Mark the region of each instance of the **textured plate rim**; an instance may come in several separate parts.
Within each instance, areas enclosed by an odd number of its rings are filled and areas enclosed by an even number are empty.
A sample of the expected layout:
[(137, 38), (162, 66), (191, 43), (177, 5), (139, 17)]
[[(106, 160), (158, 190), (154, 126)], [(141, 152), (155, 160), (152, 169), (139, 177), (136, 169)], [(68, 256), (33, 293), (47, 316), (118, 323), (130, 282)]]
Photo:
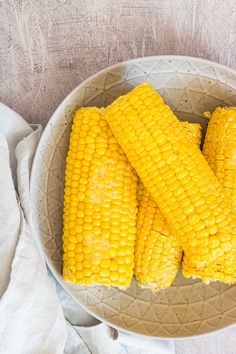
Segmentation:
[[(52, 115), (43, 131), (35, 153), (32, 165), (30, 180), (30, 192), (32, 196), (34, 192), (34, 181), (36, 178), (38, 166), (37, 162), (44, 139), (47, 135), (51, 125), (57, 121), (57, 117), (62, 108), (66, 106), (77, 91), (84, 85), (94, 79), (98, 76), (107, 72), (107, 71), (116, 69), (123, 65), (128, 65), (137, 61), (154, 60), (185, 60), (196, 61), (203, 64), (207, 64), (220, 69), (236, 77), (236, 71), (222, 64), (217, 63), (213, 61), (193, 56), (171, 55), (156, 55), (152, 56), (147, 56), (135, 58), (117, 63), (100, 70), (87, 78), (74, 88), (61, 102)], [(66, 287), (61, 275), (59, 275), (51, 261), (45, 252), (41, 238), (40, 232), (35, 224), (35, 220), (38, 220), (37, 213), (34, 212), (35, 208), (33, 208), (32, 219), (36, 237), (35, 236), (37, 244), (45, 260), (48, 267), (55, 278), (69, 296), (75, 300), (84, 310), (97, 319), (111, 327), (126, 333), (132, 334), (146, 338), (161, 340), (171, 340), (178, 341), (203, 337), (224, 331), (231, 328), (235, 327), (236, 323), (228, 325), (222, 328), (216, 329), (210, 332), (196, 334), (189, 336), (167, 337), (162, 337), (143, 334), (115, 325), (107, 320), (98, 315), (92, 310), (78, 300)]]

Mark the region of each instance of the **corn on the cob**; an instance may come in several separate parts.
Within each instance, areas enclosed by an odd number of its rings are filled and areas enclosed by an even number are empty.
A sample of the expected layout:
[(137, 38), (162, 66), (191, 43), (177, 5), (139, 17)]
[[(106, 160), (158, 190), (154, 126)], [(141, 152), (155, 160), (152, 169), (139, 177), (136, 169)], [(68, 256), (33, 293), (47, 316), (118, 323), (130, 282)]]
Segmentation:
[(175, 235), (171, 233), (168, 223), (156, 203), (151, 197), (149, 193), (140, 181), (139, 190), (143, 189), (141, 201), (139, 205), (137, 228), (137, 233), (135, 247), (135, 274), (137, 282), (142, 288), (149, 288), (153, 291), (157, 291), (164, 288), (168, 288), (172, 283), (178, 271), (182, 256), (182, 251), (178, 240)]
[(210, 166), (213, 170), (224, 188), (227, 197), (231, 204), (233, 214), (234, 226), (232, 232), (232, 234), (224, 235), (225, 242), (225, 246), (227, 249), (227, 254), (219, 255), (213, 263), (205, 267), (198, 269), (191, 268), (184, 264), (183, 265), (183, 274), (187, 277), (200, 277), (206, 282), (217, 280), (220, 280), (229, 283), (236, 283), (236, 198), (236, 108), (217, 108), (212, 115), (209, 123), (203, 148), (203, 153)]
[(213, 262), (220, 255), (225, 254), (228, 244), (232, 244), (232, 239), (225, 241), (226, 236), (230, 235), (232, 228), (232, 218), (229, 203), (225, 200), (223, 188), (216, 177), (198, 148), (191, 143), (183, 127), (168, 106), (164, 104), (160, 96), (150, 84), (144, 83), (137, 87), (130, 93), (117, 99), (104, 111), (104, 115), (118, 141), (152, 197), (157, 203), (171, 228), (171, 232), (177, 236), (185, 254), (185, 263), (197, 268)]
[(231, 203), (233, 212), (236, 212), (236, 108), (217, 108), (211, 116), (207, 131), (203, 148), (203, 153), (208, 163), (216, 175), (222, 185), (223, 185), (225, 192)]
[[(157, 291), (160, 289), (167, 288), (171, 286), (178, 271), (182, 256), (182, 250), (178, 240), (175, 235), (171, 233), (169, 226), (158, 206), (144, 186), (140, 179), (138, 185), (139, 205), (137, 223), (137, 233), (135, 245), (135, 273), (136, 279), (139, 285), (144, 288), (149, 288), (153, 291)], [(188, 134), (193, 143), (200, 147), (201, 139), (201, 126), (198, 124), (191, 124), (187, 122), (183, 122), (182, 125)]]
[(120, 288), (127, 288), (132, 280), (134, 264), (134, 246), (136, 231), (137, 197), (137, 176), (111, 131), (107, 123), (102, 117), (100, 110), (96, 108), (81, 108), (75, 113), (67, 158), (64, 201), (63, 260), (63, 273), (64, 279), (83, 285), (95, 285), (116, 286)]

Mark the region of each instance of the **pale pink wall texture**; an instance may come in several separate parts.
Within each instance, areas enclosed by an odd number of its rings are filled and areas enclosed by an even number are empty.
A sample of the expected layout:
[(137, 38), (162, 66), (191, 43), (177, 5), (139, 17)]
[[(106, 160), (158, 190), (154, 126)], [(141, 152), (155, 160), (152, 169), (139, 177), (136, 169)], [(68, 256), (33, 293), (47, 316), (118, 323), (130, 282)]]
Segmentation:
[(177, 54), (198, 56), (216, 61), (236, 69), (236, 0), (94, 0), (0, 0), (0, 23), (2, 28), (0, 36), (1, 55), (0, 68), (0, 99), (18, 112), (30, 122), (39, 122), (46, 124), (50, 116), (63, 98), (77, 85), (92, 74), (105, 67), (120, 61), (141, 56), (161, 54)]

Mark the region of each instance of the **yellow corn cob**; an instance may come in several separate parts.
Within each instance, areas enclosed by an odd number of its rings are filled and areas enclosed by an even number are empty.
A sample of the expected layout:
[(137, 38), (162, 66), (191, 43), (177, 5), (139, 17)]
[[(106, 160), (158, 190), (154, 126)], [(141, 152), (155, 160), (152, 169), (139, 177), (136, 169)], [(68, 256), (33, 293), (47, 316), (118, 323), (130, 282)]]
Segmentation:
[(212, 115), (208, 127), (203, 148), (203, 153), (208, 163), (215, 173), (224, 188), (225, 192), (231, 203), (233, 211), (236, 212), (236, 108), (217, 108)]
[[(153, 291), (157, 291), (160, 289), (167, 288), (171, 286), (178, 271), (182, 256), (182, 250), (178, 240), (175, 235), (171, 233), (168, 223), (154, 200), (144, 186), (141, 180), (139, 180), (138, 187), (138, 194), (140, 197), (137, 224), (137, 233), (135, 245), (135, 273), (136, 279), (139, 285), (144, 288), (149, 288)], [(182, 125), (188, 134), (193, 143), (200, 147), (201, 139), (201, 126), (198, 124), (191, 124), (187, 122), (183, 122)]]
[(102, 117), (100, 110), (96, 108), (81, 108), (75, 113), (67, 158), (64, 201), (63, 260), (63, 273), (64, 279), (86, 286), (95, 285), (116, 286), (120, 288), (127, 288), (132, 280), (134, 264), (134, 246), (136, 231), (137, 197), (137, 176), (113, 135), (107, 123)]
[[(231, 204), (234, 218), (234, 224), (236, 223), (236, 108), (217, 108), (213, 113), (210, 120), (207, 131), (203, 149), (203, 153), (210, 166), (213, 170), (224, 188), (226, 194)], [(234, 225), (232, 234), (224, 235), (225, 242), (225, 248), (228, 244), (227, 254), (219, 255), (213, 263), (200, 269), (191, 268), (183, 264), (183, 274), (187, 277), (200, 277), (206, 282), (217, 280), (220, 280), (229, 283), (236, 283), (236, 237), (235, 233), (236, 229), (236, 225)]]
[(157, 291), (164, 288), (168, 288), (172, 283), (178, 271), (182, 256), (182, 251), (178, 240), (175, 235), (171, 233), (168, 223), (156, 203), (151, 197), (149, 193), (140, 180), (139, 189), (143, 189), (141, 201), (139, 205), (137, 228), (137, 233), (135, 247), (135, 274), (137, 282), (142, 288), (149, 288), (153, 291)]
[(150, 84), (144, 83), (137, 87), (130, 93), (117, 99), (104, 111), (104, 115), (118, 141), (152, 197), (157, 203), (171, 228), (171, 232), (177, 236), (185, 254), (185, 263), (197, 268), (206, 265), (227, 252), (229, 242), (232, 246), (232, 239), (225, 241), (226, 236), (230, 235), (232, 228), (232, 218), (229, 204), (224, 197), (224, 191), (221, 185), (198, 148), (191, 143), (183, 127), (168, 106), (164, 104), (160, 96)]

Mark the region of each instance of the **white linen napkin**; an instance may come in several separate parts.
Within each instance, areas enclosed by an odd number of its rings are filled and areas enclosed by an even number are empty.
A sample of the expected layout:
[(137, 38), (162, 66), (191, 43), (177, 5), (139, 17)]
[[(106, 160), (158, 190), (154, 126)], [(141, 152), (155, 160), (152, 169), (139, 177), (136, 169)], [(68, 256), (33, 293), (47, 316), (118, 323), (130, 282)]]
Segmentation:
[[(17, 115), (4, 105), (0, 105), (0, 201), (1, 205), (0, 214), (0, 222), (1, 226), (0, 233), (0, 291), (0, 354), (62, 354), (66, 340), (66, 329), (63, 314), (54, 286), (48, 277), (45, 263), (36, 246), (34, 237), (28, 223), (31, 212), (29, 194), (29, 178), (32, 159), (41, 133), (41, 127), (37, 128), (35, 132)], [(10, 161), (13, 173), (17, 164), (17, 185), (19, 186), (18, 195), (15, 190), (10, 165)], [(17, 159), (14, 157), (15, 147)], [(22, 140), (25, 135), (29, 136)]]
[(0, 269), (4, 269), (0, 274), (0, 354), (57, 354), (61, 353), (70, 354), (128, 354), (146, 354), (148, 349), (148, 354), (175, 354), (173, 341), (159, 341), (132, 335), (117, 331), (100, 322), (84, 311), (61, 287), (52, 276), (48, 274), (44, 259), (37, 244), (33, 228), (29, 185), (32, 160), (41, 134), (41, 126), (30, 127), (18, 114), (0, 103), (0, 225)]
[(20, 227), (20, 214), (15, 192), (11, 174), (11, 171), (9, 163), (9, 152), (7, 142), (4, 136), (0, 130), (0, 174), (1, 178), (0, 183), (0, 208), (1, 212), (0, 217), (1, 222), (0, 241), (0, 269), (5, 271), (0, 271), (0, 298), (6, 289), (9, 282), (10, 277), (10, 273), (12, 261), (14, 257), (15, 249), (17, 244)]

